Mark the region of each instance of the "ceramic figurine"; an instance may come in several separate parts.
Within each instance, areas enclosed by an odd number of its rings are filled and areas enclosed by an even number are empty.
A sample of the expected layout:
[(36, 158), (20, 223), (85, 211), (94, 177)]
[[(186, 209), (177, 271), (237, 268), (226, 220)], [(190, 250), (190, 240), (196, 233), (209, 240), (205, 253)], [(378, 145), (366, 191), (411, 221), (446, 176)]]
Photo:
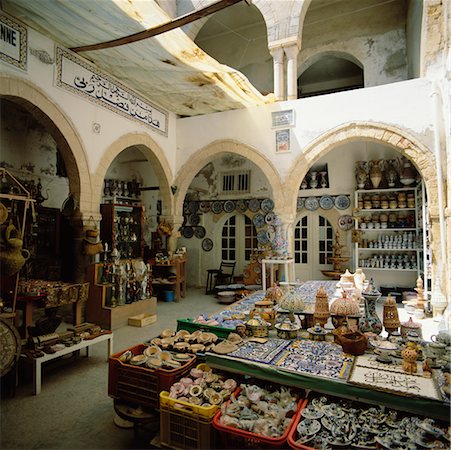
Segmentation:
[(415, 291), (417, 292), (417, 308), (424, 310), (424, 296), (423, 298), (424, 287), (423, 280), (420, 275), (417, 280), (416, 285)]
[(416, 361), (418, 357), (418, 354), (416, 348), (412, 346), (406, 346), (406, 347), (401, 353), (403, 360), (403, 365), (402, 363), (403, 369), (404, 371), (410, 374), (416, 373), (417, 371), (417, 365)]

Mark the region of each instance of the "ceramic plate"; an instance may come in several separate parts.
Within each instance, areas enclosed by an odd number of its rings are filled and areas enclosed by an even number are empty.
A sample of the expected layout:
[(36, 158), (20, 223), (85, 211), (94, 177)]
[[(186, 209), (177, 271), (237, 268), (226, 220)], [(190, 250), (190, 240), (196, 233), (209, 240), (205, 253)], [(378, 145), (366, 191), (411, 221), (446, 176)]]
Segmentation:
[(272, 212), (270, 212), (265, 215), (265, 220), (266, 224), (272, 224), (275, 218), (276, 218), (276, 214)]
[(234, 211), (235, 209), (235, 202), (231, 200), (228, 200), (224, 202), (224, 206), (223, 207), (225, 212), (230, 213)]
[(261, 244), (265, 244), (269, 243), (268, 236), (267, 237), (267, 232), (264, 230), (263, 230), (257, 233), (257, 241)]
[(260, 228), (265, 225), (265, 215), (264, 217), (261, 213), (257, 213), (254, 217), (253, 220), (253, 224), (256, 226), (254, 227)]
[(204, 238), (202, 242), (202, 249), (205, 251), (211, 251), (213, 247), (213, 241), (209, 238)]
[(196, 238), (202, 239), (205, 237), (206, 231), (204, 227), (202, 226), (197, 226), (194, 230), (194, 234)]
[(303, 198), (297, 198), (297, 210), (300, 210), (304, 208), (305, 199)]
[(197, 226), (199, 224), (200, 220), (200, 215), (198, 214), (191, 214), (189, 218), (190, 222), (190, 225), (195, 226)]
[(211, 206), (209, 201), (202, 201), (201, 203), (200, 201), (199, 207), (200, 211), (206, 213), (210, 211)]
[(212, 209), (213, 213), (218, 214), (222, 212), (223, 210), (223, 206), (221, 201), (214, 201), (211, 206), (211, 211)]
[(186, 238), (191, 238), (193, 236), (194, 232), (192, 227), (190, 226), (185, 226), (183, 229), (183, 236)]
[(188, 202), (184, 202), (183, 207), (183, 211), (185, 214), (189, 213), (189, 204)]
[(312, 196), (305, 199), (305, 208), (310, 211), (314, 211), (318, 209), (319, 205), (319, 202), (317, 198)]
[(338, 195), (335, 199), (335, 207), (338, 209), (342, 210), (347, 209), (350, 205), (351, 202), (350, 201), (349, 197), (345, 195)]
[(329, 195), (325, 195), (320, 198), (319, 204), (322, 209), (327, 210), (331, 209), (334, 205), (334, 201), (332, 197)]
[(194, 201), (190, 201), (188, 205), (188, 208), (189, 212), (194, 213), (198, 211), (199, 207), (199, 206), (198, 202)]
[(339, 217), (338, 221), (338, 225), (341, 230), (347, 231), (353, 228), (354, 224), (354, 220), (353, 220), (352, 216), (348, 215), (343, 215)]
[(264, 211), (262, 212), (268, 213), (272, 211), (274, 207), (274, 203), (272, 199), (268, 198), (265, 199), (261, 201), (261, 209)]
[[(266, 232), (268, 240), (270, 242), (272, 242), (274, 240), (276, 232), (274, 226), (270, 225), (270, 227), (269, 225)], [(260, 261), (259, 261), (260, 263), (262, 262)]]
[(257, 212), (260, 208), (260, 200), (254, 198), (254, 199), (249, 200), (249, 202), (248, 206), (251, 212)]
[(247, 210), (247, 206), (245, 201), (243, 200), (238, 200), (236, 203), (236, 208), (239, 212), (243, 213)]

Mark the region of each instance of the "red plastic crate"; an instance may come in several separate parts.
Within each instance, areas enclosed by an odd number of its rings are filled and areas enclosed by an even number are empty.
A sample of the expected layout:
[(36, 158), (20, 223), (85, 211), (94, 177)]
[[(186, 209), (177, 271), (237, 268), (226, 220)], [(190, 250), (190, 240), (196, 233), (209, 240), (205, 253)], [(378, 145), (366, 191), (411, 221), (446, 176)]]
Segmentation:
[[(306, 401), (303, 397), (298, 402), (296, 413), (293, 417), (290, 424), (287, 428), (282, 436), (275, 438), (260, 435), (250, 432), (223, 425), (218, 422), (221, 415), (221, 410), (218, 411), (213, 420), (213, 426), (218, 430), (220, 439), (222, 444), (221, 448), (232, 449), (265, 449), (286, 448), (288, 435), (294, 424), (295, 419), (298, 415), (299, 411)], [(239, 391), (233, 395), (237, 396)]]
[(125, 351), (129, 350), (135, 355), (140, 355), (147, 346), (143, 344), (139, 344), (112, 355), (109, 359), (108, 395), (113, 398), (122, 400), (146, 407), (155, 408), (159, 408), (159, 393), (164, 390), (169, 390), (172, 385), (187, 374), (195, 364), (196, 360), (195, 355), (179, 368), (170, 370), (162, 369), (152, 369), (141, 366), (133, 366), (119, 360), (119, 358)]
[(298, 433), (297, 431), (297, 427), (302, 417), (301, 413), (308, 403), (308, 400), (305, 400), (301, 407), (296, 414), (294, 418), (294, 422), (289, 431), (287, 441), (290, 448), (297, 450), (314, 450), (314, 449), (306, 445), (296, 443)]

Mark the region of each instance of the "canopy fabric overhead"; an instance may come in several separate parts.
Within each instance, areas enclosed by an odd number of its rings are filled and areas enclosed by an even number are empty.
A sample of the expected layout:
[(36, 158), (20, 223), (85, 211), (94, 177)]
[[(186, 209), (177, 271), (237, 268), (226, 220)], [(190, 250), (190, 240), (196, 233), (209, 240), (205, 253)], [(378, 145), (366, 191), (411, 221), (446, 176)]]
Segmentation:
[[(176, 29), (142, 41), (113, 48), (78, 53), (79, 55), (91, 61), (98, 67), (116, 77), (125, 84), (153, 102), (170, 111), (183, 116), (190, 116), (242, 108), (274, 102), (273, 94), (263, 96), (240, 71), (219, 63), (194, 44), (181, 29)], [(7, 13), (33, 28), (41, 32), (67, 48), (101, 42), (125, 36), (165, 23), (172, 19), (153, 1), (127, 0), (72, 0), (68, 1), (42, 0), (37, 1), (21, 0), (3, 0), (3, 8)]]

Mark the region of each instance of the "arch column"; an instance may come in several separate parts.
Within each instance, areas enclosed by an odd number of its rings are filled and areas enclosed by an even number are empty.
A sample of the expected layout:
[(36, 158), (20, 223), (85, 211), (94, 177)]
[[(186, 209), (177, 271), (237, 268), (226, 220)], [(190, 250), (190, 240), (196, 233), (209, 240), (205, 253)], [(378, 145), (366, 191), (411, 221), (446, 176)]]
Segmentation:
[(293, 228), (295, 217), (292, 213), (284, 213), (280, 212), (282, 213), (277, 213), (277, 216), (280, 222), (276, 226), (280, 227), (280, 235), (282, 239), (286, 242), (286, 249), (289, 255), (294, 256), (293, 237)]
[(293, 100), (297, 99), (297, 58), (299, 51), (299, 47), (297, 43), (295, 43), (288, 46), (284, 46), (284, 51), (287, 57), (287, 100)]
[(273, 58), (274, 82), (274, 94), (276, 98), (276, 101), (280, 101), (284, 100), (284, 51), (283, 46), (279, 45), (274, 47), (269, 47), (270, 54)]
[(162, 220), (165, 220), (172, 225), (172, 234), (168, 237), (167, 242), (167, 250), (174, 253), (177, 248), (178, 240), (180, 236), (179, 229), (182, 225), (183, 221), (183, 216), (177, 215), (168, 215), (166, 216), (162, 216)]

